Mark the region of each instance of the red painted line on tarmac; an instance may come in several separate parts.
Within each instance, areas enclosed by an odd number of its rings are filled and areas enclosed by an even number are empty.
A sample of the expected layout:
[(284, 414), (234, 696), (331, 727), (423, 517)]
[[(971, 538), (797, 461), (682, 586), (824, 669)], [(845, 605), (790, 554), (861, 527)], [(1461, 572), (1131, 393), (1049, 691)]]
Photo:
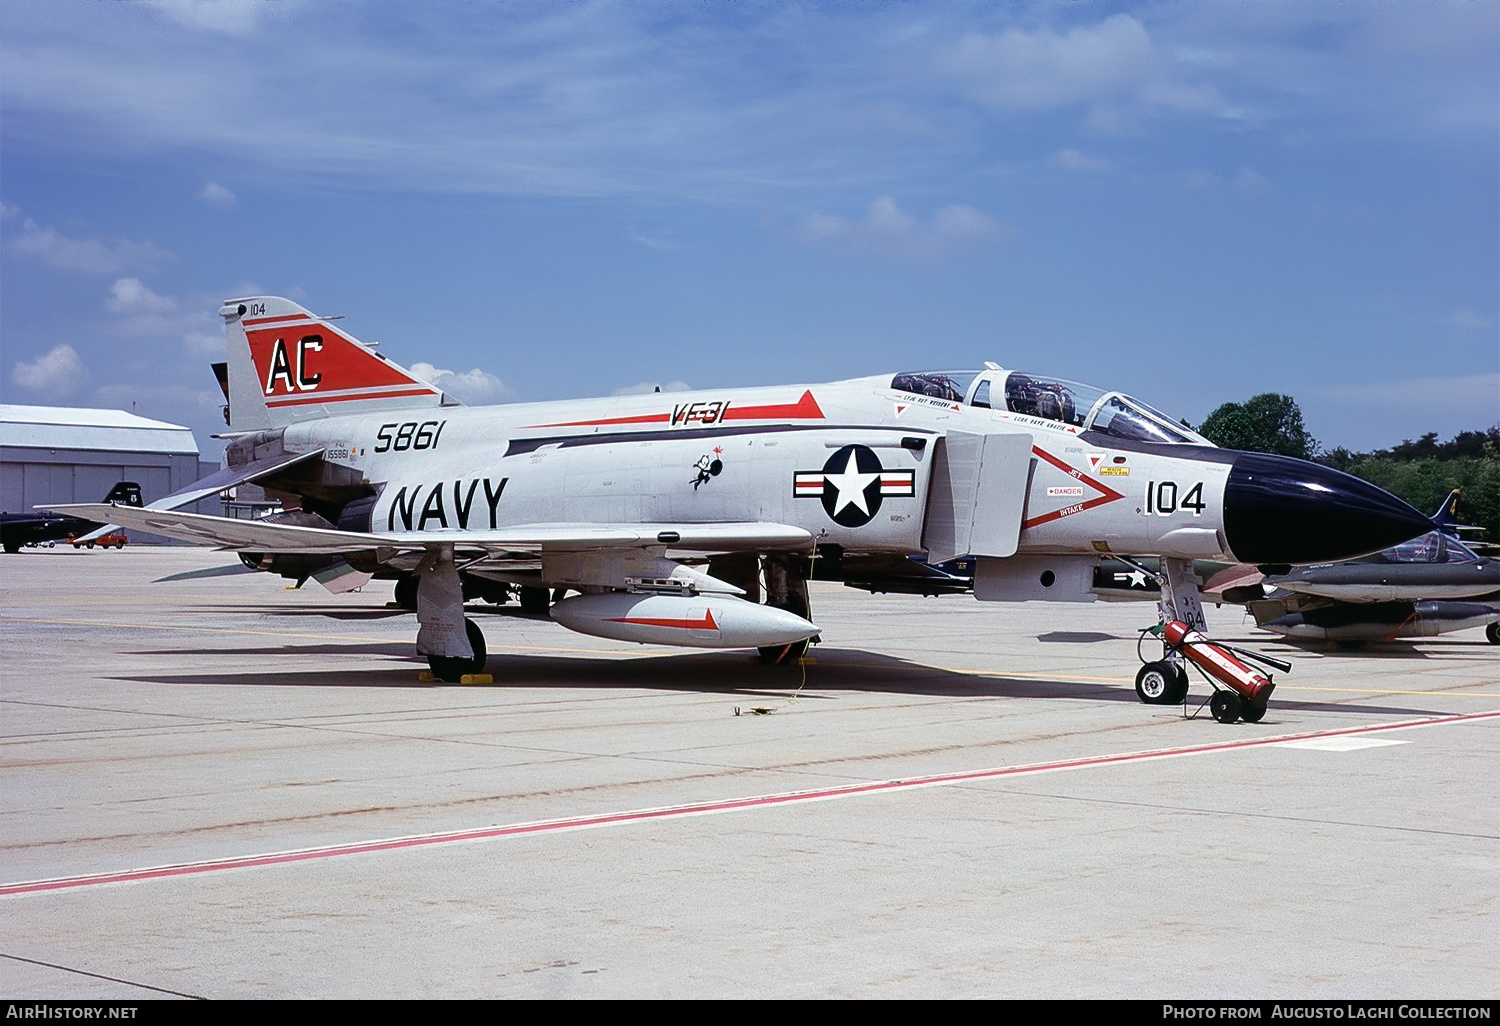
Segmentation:
[(454, 843), (492, 840), (506, 837), (630, 824), (654, 820), (730, 812), (1004, 778), (1263, 747), (1296, 740), (1364, 734), (1475, 721), (1500, 717), (1500, 710), (1472, 714), (1425, 718), (1391, 723), (1143, 751), (1034, 764), (899, 779), (733, 799), (383, 839), (364, 842), (130, 870), (0, 885), (0, 898), (115, 884), (133, 883), (232, 870), (256, 868)]

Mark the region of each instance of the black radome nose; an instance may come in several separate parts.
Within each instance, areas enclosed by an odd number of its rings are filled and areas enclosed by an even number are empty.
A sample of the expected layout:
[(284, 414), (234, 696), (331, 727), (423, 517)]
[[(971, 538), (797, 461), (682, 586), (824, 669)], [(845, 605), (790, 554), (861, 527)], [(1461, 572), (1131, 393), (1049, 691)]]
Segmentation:
[(1331, 468), (1289, 457), (1243, 452), (1236, 457), (1229, 474), (1224, 497), (1225, 534), (1230, 550), (1240, 562), (1258, 564), (1298, 564), (1334, 562), (1372, 553), (1433, 530), (1432, 522), (1409, 504), (1373, 484)]

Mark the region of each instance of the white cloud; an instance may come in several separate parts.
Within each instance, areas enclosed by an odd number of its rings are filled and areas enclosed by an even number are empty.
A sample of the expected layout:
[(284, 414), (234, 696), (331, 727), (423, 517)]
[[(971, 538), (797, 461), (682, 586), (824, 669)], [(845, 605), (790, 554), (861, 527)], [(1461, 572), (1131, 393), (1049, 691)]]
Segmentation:
[(631, 229), (628, 236), (634, 241), (649, 248), (659, 250), (673, 250), (682, 248), (682, 244), (671, 240), (646, 234), (636, 229)]
[(1488, 331), (1493, 329), (1496, 323), (1494, 318), (1481, 315), (1472, 310), (1464, 308), (1453, 311), (1445, 320), (1448, 325), (1468, 331)]
[(840, 243), (865, 252), (904, 257), (936, 257), (957, 245), (1003, 241), (1010, 233), (1004, 226), (987, 215), (971, 207), (952, 205), (941, 208), (925, 223), (900, 208), (892, 197), (884, 196), (873, 203), (862, 220), (853, 221), (829, 214), (815, 213), (808, 216), (796, 232), (798, 237), (811, 244)]
[(171, 21), (185, 27), (233, 35), (248, 35), (260, 26), (263, 14), (272, 9), (272, 5), (263, 0), (154, 0), (146, 7)]
[(237, 199), (234, 193), (229, 189), (214, 182), (207, 182), (198, 194), (198, 198), (212, 206), (227, 208), (236, 205)]
[(472, 405), (482, 405), (500, 402), (511, 397), (511, 392), (498, 377), (476, 368), (468, 372), (460, 373), (436, 367), (430, 363), (418, 362), (409, 368), (413, 374), (463, 402)]
[(1047, 160), (1047, 165), (1070, 171), (1105, 171), (1111, 169), (1112, 165), (1110, 161), (1102, 158), (1093, 157), (1071, 148), (1065, 148), (1057, 151)]
[(63, 343), (31, 363), (18, 362), (14, 367), (12, 376), (16, 385), (50, 399), (62, 399), (77, 392), (88, 380), (89, 373), (75, 349)]
[(127, 278), (116, 281), (111, 289), (111, 298), (106, 301), (107, 308), (116, 313), (129, 316), (158, 316), (176, 313), (179, 309), (176, 300), (155, 294), (137, 278)]
[[(1102, 18), (1086, 4), (439, 4), (381, 5), (155, 0), (141, 3), (7, 4), (0, 53), (7, 138), (98, 154), (190, 151), (279, 180), (531, 196), (647, 195), (744, 202), (815, 185), (873, 196), (933, 164), (987, 150), (995, 125), (952, 101), (956, 91), (992, 112), (1082, 112), (1097, 127), (1121, 132), (1166, 109), (1235, 116), (1221, 92), (1272, 120), (1339, 124), (1355, 131), (1447, 126), (1493, 139), (1493, 18), (1486, 4), (1155, 4)], [(237, 33), (242, 39), (205, 40), (204, 31)]]
[(1260, 193), (1265, 192), (1271, 188), (1271, 183), (1268, 179), (1249, 168), (1242, 168), (1235, 177), (1234, 184), (1237, 189), (1249, 193)]
[(659, 391), (665, 393), (692, 391), (692, 386), (682, 381), (673, 381), (667, 383), (643, 382), (615, 389), (611, 394), (616, 396), (650, 394)]
[(214, 356), (222, 354), (224, 344), (221, 324), (215, 312), (217, 304), (208, 297), (196, 296), (186, 300), (157, 294), (136, 278), (122, 278), (113, 283), (105, 308), (118, 317), (109, 328), (115, 334), (136, 337), (174, 338), (179, 341), (189, 356)]
[[(40, 226), (30, 219), (25, 219), (20, 236), (10, 240), (7, 245), (11, 251), (39, 259), (46, 265), (63, 270), (103, 273), (148, 269), (174, 257), (150, 242), (138, 243), (122, 240), (111, 244), (98, 239), (87, 238), (79, 239), (65, 237), (52, 228)], [(8, 217), (18, 211), (13, 207), (5, 209)]]
[(1137, 110), (1168, 108), (1189, 111), (1208, 111), (1223, 106), (1215, 88), (1180, 81), (1173, 59), (1156, 45), (1141, 22), (1127, 14), (1116, 14), (1095, 25), (1075, 27), (1060, 35), (1048, 26), (1034, 31), (1010, 29), (990, 37), (971, 32), (939, 57), (943, 69), (961, 81), (971, 98), (995, 110), (1006, 112), (1039, 112), (1074, 106), (1090, 106), (1092, 124), (1107, 131), (1128, 128)]

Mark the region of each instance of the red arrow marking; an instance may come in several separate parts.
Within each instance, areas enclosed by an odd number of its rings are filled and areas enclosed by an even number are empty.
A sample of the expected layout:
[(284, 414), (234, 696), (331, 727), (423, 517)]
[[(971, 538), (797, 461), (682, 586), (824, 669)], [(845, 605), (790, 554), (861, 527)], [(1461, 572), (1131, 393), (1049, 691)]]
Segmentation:
[(1082, 472), (1038, 447), (1034, 446), (1031, 452), (1101, 494), (1090, 500), (1047, 513), (1023, 522), (1022, 530), (1066, 517), (1124, 498), (1123, 494), (1090, 478)]
[(719, 630), (718, 626), (713, 617), (710, 609), (705, 608), (702, 620), (662, 618), (610, 618), (608, 622), (686, 629), (696, 629)]
[(824, 414), (811, 392), (807, 390), (796, 404), (775, 404), (759, 406), (731, 406), (723, 415), (723, 420), (780, 419), (826, 419)]

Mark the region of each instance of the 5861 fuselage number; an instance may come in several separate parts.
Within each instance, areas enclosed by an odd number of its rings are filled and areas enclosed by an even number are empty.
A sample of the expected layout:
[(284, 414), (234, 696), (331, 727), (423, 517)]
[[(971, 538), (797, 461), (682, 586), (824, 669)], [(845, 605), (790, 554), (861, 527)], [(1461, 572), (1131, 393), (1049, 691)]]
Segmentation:
[(424, 450), (436, 448), (446, 421), (428, 421), (424, 422), (389, 423), (381, 425), (377, 433), (378, 443), (371, 452), (380, 453), (391, 451)]
[(1203, 488), (1202, 482), (1196, 482), (1186, 487), (1186, 492), (1180, 491), (1178, 483), (1171, 481), (1147, 481), (1145, 492), (1145, 504), (1142, 511), (1144, 515), (1170, 516), (1180, 510), (1191, 511), (1195, 517), (1201, 516), (1206, 506), (1202, 496)]

